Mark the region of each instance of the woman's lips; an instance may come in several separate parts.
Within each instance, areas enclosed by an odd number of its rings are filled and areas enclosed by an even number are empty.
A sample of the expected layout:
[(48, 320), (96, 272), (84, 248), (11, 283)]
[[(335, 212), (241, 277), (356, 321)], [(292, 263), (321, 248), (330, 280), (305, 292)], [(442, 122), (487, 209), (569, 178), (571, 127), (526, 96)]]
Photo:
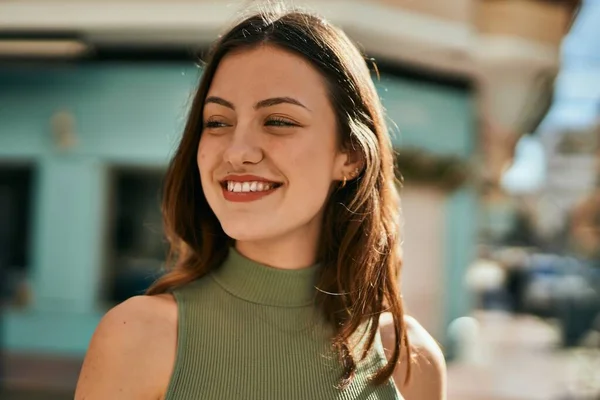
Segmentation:
[(236, 202), (249, 202), (258, 200), (272, 193), (279, 188), (281, 184), (258, 176), (248, 175), (241, 176), (227, 176), (221, 183), (224, 198), (229, 201)]
[(251, 192), (232, 192), (226, 189), (228, 188), (222, 186), (223, 195), (226, 200), (234, 202), (249, 202), (258, 200), (272, 193), (280, 187), (274, 187), (270, 189), (261, 191)]

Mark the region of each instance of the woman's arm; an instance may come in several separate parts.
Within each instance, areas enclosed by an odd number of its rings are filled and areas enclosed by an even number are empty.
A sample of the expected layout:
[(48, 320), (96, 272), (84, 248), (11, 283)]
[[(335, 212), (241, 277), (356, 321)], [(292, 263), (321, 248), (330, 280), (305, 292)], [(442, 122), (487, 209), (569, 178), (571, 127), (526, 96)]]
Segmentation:
[(177, 310), (175, 302), (171, 296), (136, 296), (111, 309), (102, 319), (93, 336), (80, 373), (74, 400), (114, 400), (159, 399), (163, 397), (174, 365), (177, 328)]
[[(412, 317), (405, 317), (405, 322), (412, 351), (411, 376), (408, 382), (406, 380), (408, 360), (404, 352), (393, 376), (394, 380), (405, 400), (446, 400), (446, 366), (443, 353), (431, 335)], [(393, 348), (395, 339), (393, 322), (391, 314), (387, 313), (380, 318), (380, 330), (383, 345), (387, 355), (389, 357)]]

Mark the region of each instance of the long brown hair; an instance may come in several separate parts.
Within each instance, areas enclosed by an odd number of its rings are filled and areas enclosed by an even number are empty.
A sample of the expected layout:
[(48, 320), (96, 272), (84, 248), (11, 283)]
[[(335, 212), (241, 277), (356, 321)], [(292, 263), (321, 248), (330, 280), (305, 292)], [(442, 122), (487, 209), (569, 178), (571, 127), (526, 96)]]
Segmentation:
[(358, 49), (342, 31), (315, 15), (295, 10), (281, 11), (268, 10), (251, 15), (234, 26), (216, 42), (205, 65), (181, 141), (166, 174), (162, 208), (166, 233), (172, 249), (168, 272), (154, 283), (147, 293), (152, 295), (167, 292), (202, 277), (223, 262), (233, 240), (224, 233), (202, 191), (196, 156), (203, 125), (201, 120), (206, 96), (215, 72), (224, 56), (231, 52), (268, 44), (293, 52), (311, 63), (322, 75), (328, 87), (330, 99), (336, 114), (341, 146), (361, 157), (363, 167), (359, 176), (333, 192), (327, 201), (318, 258), (322, 266), (318, 286), (317, 303), (326, 318), (336, 330), (333, 343), (344, 369), (339, 386), (344, 387), (352, 381), (358, 366), (351, 344), (351, 336), (367, 323), (366, 346), (357, 358), (364, 359), (373, 345), (379, 326), (379, 314), (388, 311), (392, 313), (396, 339), (392, 355), (386, 364), (371, 377), (373, 384), (382, 384), (390, 378), (400, 358), (401, 350), (410, 354), (399, 287), (400, 258), (399, 219), (400, 206), (394, 171), (393, 149), (386, 125), (383, 110), (366, 62)]

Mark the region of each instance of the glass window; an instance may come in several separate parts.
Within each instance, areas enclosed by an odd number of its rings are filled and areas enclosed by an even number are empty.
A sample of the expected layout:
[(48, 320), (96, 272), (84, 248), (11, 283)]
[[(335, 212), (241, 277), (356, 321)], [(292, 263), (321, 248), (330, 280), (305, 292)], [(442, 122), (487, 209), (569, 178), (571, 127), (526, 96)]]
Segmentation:
[(34, 172), (32, 166), (8, 165), (0, 165), (0, 303), (15, 306), (28, 304), (28, 292), (27, 279), (30, 262), (30, 234), (32, 189)]
[(160, 201), (164, 170), (158, 169), (113, 168), (111, 176), (111, 200), (109, 234), (107, 258), (107, 273), (105, 289), (105, 299), (112, 303), (117, 303), (135, 295), (142, 294), (159, 274), (165, 259), (168, 247), (163, 234)]

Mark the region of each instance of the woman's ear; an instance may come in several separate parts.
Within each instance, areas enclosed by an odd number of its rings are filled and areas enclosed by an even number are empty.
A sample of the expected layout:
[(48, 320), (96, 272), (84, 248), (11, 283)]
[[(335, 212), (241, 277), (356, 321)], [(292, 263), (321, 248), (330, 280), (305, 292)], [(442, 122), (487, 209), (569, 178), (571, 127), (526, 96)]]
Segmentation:
[(338, 156), (336, 168), (335, 179), (341, 181), (345, 179), (350, 180), (354, 179), (359, 176), (364, 168), (364, 162), (362, 154), (358, 150), (352, 149), (342, 151)]

